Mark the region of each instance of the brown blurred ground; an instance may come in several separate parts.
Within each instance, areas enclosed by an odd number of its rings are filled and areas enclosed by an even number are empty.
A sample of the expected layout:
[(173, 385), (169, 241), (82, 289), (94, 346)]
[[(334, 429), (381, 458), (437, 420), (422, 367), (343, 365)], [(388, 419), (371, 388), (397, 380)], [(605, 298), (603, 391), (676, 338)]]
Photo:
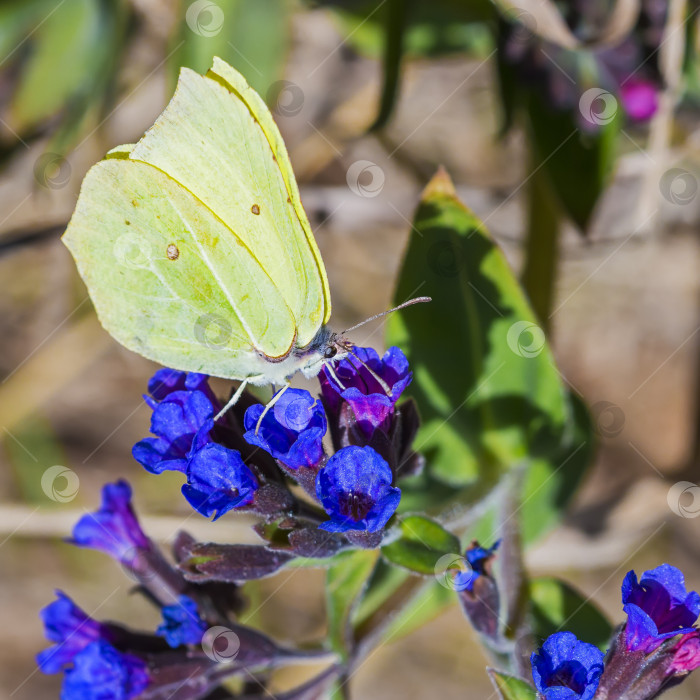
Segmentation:
[[(0, 454), (0, 697), (36, 700), (58, 696), (58, 680), (34, 672), (33, 654), (44, 645), (37, 612), (60, 586), (90, 612), (149, 628), (157, 618), (143, 600), (128, 596), (129, 580), (99, 553), (77, 553), (58, 540), (84, 510), (96, 506), (100, 485), (123, 475), (136, 484), (136, 504), (165, 540), (181, 520), (199, 536), (251, 542), (250, 530), (234, 516), (212, 526), (183, 503), (177, 476), (149, 477), (130, 457), (131, 445), (147, 433), (149, 415), (139, 398), (155, 366), (123, 349), (90, 324), (74, 329), (90, 307), (66, 250), (54, 236), (0, 256), (0, 371), (9, 377), (0, 389), (0, 413), (5, 421)], [(699, 519), (682, 519), (670, 511), (666, 496), (673, 482), (699, 479), (693, 451), (697, 425), (697, 376), (700, 333), (698, 225), (700, 198), (684, 206), (663, 205), (649, 233), (632, 235), (646, 157), (631, 142), (588, 242), (568, 231), (554, 319), (554, 346), (564, 377), (595, 407), (606, 401), (619, 406), (625, 425), (610, 438), (602, 416), (601, 449), (595, 467), (565, 525), (528, 555), (534, 572), (556, 572), (594, 597), (616, 621), (620, 621), (619, 584), (627, 569), (644, 570), (666, 560), (684, 569), (690, 586), (700, 587)], [(298, 17), (288, 78), (302, 87), (306, 99), (300, 114), (280, 120), (331, 280), (335, 326), (340, 327), (387, 307), (417, 194), (439, 161), (451, 172), (466, 203), (485, 219), (516, 268), (519, 264), (522, 215), (520, 196), (509, 197), (526, 176), (519, 137), (498, 143), (493, 65), (454, 59), (409, 66), (399, 112), (385, 136), (356, 138), (371, 118), (378, 89), (378, 65), (365, 59), (349, 60), (345, 51), (332, 52), (341, 39), (323, 12)], [(455, 607), (419, 632), (373, 653), (353, 678), (356, 698), (490, 698), (479, 646)], [(157, 70), (70, 159), (71, 179), (67, 187), (49, 192), (33, 190), (32, 165), (39, 152), (25, 154), (0, 181), (1, 231), (66, 222), (85, 170), (115, 143), (133, 141), (149, 126), (166, 101), (164, 76)], [(279, 639), (314, 639), (323, 634), (321, 573), (284, 573), (264, 583), (261, 619)], [(59, 458), (54, 448), (34, 444), (31, 438), (48, 425), (65, 452), (63, 459), (81, 477), (78, 497), (66, 505), (49, 502), (38, 487), (47, 454)], [(361, 158), (378, 163), (385, 175), (384, 188), (376, 198), (357, 198), (344, 182), (348, 165)], [(697, 155), (697, 120), (690, 118), (672, 162), (691, 163)], [(131, 56), (131, 74), (148, 75), (157, 62), (146, 48)], [(666, 696), (680, 700), (699, 697), (699, 675)], [(382, 334), (369, 329), (363, 337), (378, 345)], [(296, 669), (280, 678), (282, 684), (303, 671)], [(629, 134), (643, 146), (644, 132)]]

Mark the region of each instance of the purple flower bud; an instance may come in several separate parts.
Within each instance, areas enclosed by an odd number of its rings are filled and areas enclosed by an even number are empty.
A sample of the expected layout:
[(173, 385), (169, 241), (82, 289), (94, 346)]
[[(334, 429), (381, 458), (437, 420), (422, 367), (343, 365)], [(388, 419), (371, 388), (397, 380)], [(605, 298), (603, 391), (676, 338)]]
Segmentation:
[(46, 638), (56, 644), (37, 654), (37, 662), (42, 672), (47, 674), (56, 673), (65, 666), (73, 662), (74, 656), (92, 642), (101, 639), (109, 639), (109, 631), (105, 626), (91, 618), (66, 595), (60, 591), (55, 591), (58, 598), (43, 609), (40, 614), (44, 625)]
[(250, 504), (258, 487), (258, 482), (251, 470), (244, 463), (239, 452), (215, 443), (208, 443), (192, 455), (188, 463), (187, 472), (187, 482), (182, 488), (182, 493), (191, 505), (204, 516), (217, 519), (230, 510)]
[(501, 542), (497, 540), (491, 548), (483, 548), (475, 539), (465, 553), (465, 559), (469, 566), (455, 572), (451, 585), (457, 593), (459, 601), (465, 614), (477, 632), (497, 644), (501, 642), (501, 627), (499, 615), (500, 605), (500, 594), (498, 584), (491, 574), (491, 562)]
[(501, 544), (501, 540), (497, 540), (491, 548), (483, 548), (475, 541), (465, 553), (465, 556), (470, 566), (471, 571), (460, 571), (455, 575), (453, 584), (456, 591), (473, 591), (476, 582), (481, 576), (489, 575), (488, 566), (495, 553)]
[(325, 412), (320, 401), (314, 399), (308, 391), (300, 389), (287, 389), (264, 418), (257, 433), (256, 427), (264, 408), (260, 403), (250, 406), (245, 413), (244, 424), (246, 431), (244, 438), (250, 444), (261, 448), (291, 469), (317, 466), (324, 456), (323, 440), (327, 427)]
[(332, 369), (324, 366), (320, 376), (323, 397), (332, 411), (337, 413), (343, 400), (349, 404), (358, 423), (368, 436), (376, 429), (387, 430), (397, 401), (413, 378), (406, 357), (398, 347), (390, 347), (381, 359), (374, 349), (356, 347), (350, 355), (336, 363)]
[(640, 651), (650, 653), (659, 647), (664, 640), (677, 635), (691, 632), (700, 612), (700, 595), (695, 592), (687, 593), (682, 571), (666, 563), (654, 569), (644, 572), (639, 583), (634, 570), (627, 573), (622, 585), (622, 599), (624, 610), (628, 616), (625, 631), (626, 646), (629, 651)]
[(106, 484), (102, 490), (102, 503), (100, 509), (94, 513), (83, 516), (74, 527), (71, 542), (78, 546), (94, 548), (107, 553), (124, 564), (133, 561), (135, 550), (150, 548), (150, 542), (141, 529), (131, 504), (131, 489), (127, 481), (121, 480), (113, 484)]
[(199, 644), (207, 627), (206, 622), (199, 617), (197, 605), (192, 599), (182, 594), (175, 604), (164, 606), (161, 611), (163, 618), (163, 623), (157, 628), (157, 634), (165, 638), (169, 646), (173, 648), (187, 644)]
[(354, 530), (373, 533), (382, 529), (398, 507), (401, 496), (401, 490), (392, 486), (393, 474), (388, 464), (376, 451), (369, 447), (348, 446), (336, 452), (319, 472), (316, 479), (316, 488), (317, 496), (327, 513), (331, 516), (330, 520), (320, 525), (319, 528), (332, 532), (343, 532)]
[(150, 681), (147, 666), (143, 661), (132, 655), (121, 653), (105, 640), (97, 640), (89, 644), (74, 657), (72, 668), (66, 670), (61, 696), (61, 700), (128, 700), (137, 696), (145, 690)]
[(205, 393), (196, 391), (171, 391), (159, 403), (155, 404), (151, 421), (151, 431), (156, 437), (146, 438), (135, 444), (132, 450), (133, 457), (152, 473), (159, 474), (166, 470), (186, 471), (187, 459), (191, 451), (208, 440), (209, 431), (214, 427), (214, 406)]
[(531, 657), (533, 679), (538, 693), (546, 700), (591, 700), (595, 695), (603, 670), (603, 654), (596, 646), (579, 641), (574, 634), (567, 632), (558, 632), (548, 637), (538, 652), (533, 653)]
[(673, 658), (670, 667), (670, 672), (677, 675), (686, 674), (700, 667), (700, 631), (694, 629), (692, 632), (684, 634), (673, 647)]
[(649, 120), (656, 112), (658, 108), (658, 88), (653, 82), (646, 80), (630, 79), (623, 83), (620, 89), (620, 95), (624, 109), (632, 120), (638, 122)]

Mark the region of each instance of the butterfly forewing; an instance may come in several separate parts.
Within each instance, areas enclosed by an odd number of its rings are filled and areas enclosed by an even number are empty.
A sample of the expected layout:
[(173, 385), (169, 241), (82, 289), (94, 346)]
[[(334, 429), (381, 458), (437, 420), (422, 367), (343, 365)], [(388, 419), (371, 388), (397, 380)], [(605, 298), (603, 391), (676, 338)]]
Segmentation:
[(154, 125), (137, 144), (115, 148), (86, 177), (74, 215), (64, 238), (88, 287), (103, 325), (123, 344), (145, 356), (171, 367), (239, 379), (255, 375), (257, 382), (277, 380), (300, 367), (293, 355), (273, 368), (267, 360), (281, 360), (295, 348), (307, 346), (330, 316), (330, 298), (325, 270), (300, 201), (298, 190), (281, 136), (263, 101), (234, 69), (218, 59), (205, 77), (183, 68), (174, 97)]
[[(305, 216), (298, 202), (298, 194), (285, 149), (271, 115), (260, 98), (235, 71), (221, 61), (214, 64), (227, 77), (211, 72), (205, 77), (183, 68), (175, 95), (164, 112), (131, 153), (130, 158), (150, 163), (162, 170), (188, 190), (244, 242), (274, 283), (296, 319), (297, 345), (304, 346), (310, 341), (327, 318), (330, 309), (325, 272)], [(262, 351), (271, 356), (272, 348), (261, 347)], [(236, 78), (236, 87), (228, 84)]]

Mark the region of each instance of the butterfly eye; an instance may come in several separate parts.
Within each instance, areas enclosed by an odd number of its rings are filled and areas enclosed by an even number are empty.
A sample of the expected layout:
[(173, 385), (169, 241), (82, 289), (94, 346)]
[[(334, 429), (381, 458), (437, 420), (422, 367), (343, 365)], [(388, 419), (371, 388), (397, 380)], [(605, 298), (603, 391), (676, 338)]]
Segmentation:
[(329, 346), (325, 349), (324, 353), (324, 357), (327, 359), (333, 358), (337, 353), (337, 348), (334, 346)]

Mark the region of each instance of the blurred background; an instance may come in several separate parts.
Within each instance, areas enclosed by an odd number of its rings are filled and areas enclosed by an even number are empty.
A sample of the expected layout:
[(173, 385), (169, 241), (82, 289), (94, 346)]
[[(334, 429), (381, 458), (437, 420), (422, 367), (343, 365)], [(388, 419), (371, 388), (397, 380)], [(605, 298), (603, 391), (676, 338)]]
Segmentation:
[[(527, 563), (534, 574), (556, 573), (594, 598), (617, 623), (622, 620), (618, 589), (625, 572), (669, 562), (683, 569), (690, 587), (700, 588), (700, 415), (698, 405), (700, 358), (700, 196), (700, 66), (698, 59), (699, 6), (686, 0), (595, 0), (492, 2), (473, 0), (305, 2), (290, 0), (4, 0), (0, 5), (0, 663), (0, 698), (57, 698), (60, 680), (36, 672), (33, 655), (45, 645), (38, 613), (60, 587), (93, 615), (151, 628), (157, 616), (141, 598), (127, 596), (133, 583), (102, 554), (75, 550), (61, 541), (81, 514), (97, 506), (101, 484), (123, 476), (135, 485), (136, 503), (149, 534), (166, 543), (181, 526), (204, 540), (255, 542), (246, 520), (231, 516), (210, 524), (183, 502), (178, 477), (154, 479), (130, 457), (131, 445), (148, 433), (149, 412), (140, 398), (156, 366), (117, 345), (97, 324), (87, 293), (60, 238), (71, 215), (84, 173), (113, 146), (138, 140), (168, 102), (181, 65), (205, 72), (215, 54), (232, 63), (267, 100), (282, 130), (331, 282), (335, 327), (341, 328), (388, 307), (419, 194), (439, 164), (449, 171), (463, 200), (486, 223), (522, 280), (554, 349), (563, 377), (591, 408), (599, 444), (597, 457), (563, 524), (527, 551)], [(357, 698), (488, 698), (492, 693), (477, 640), (454, 606), (422, 628), (373, 652), (352, 677)], [(280, 640), (310, 641), (324, 636), (321, 571), (292, 571), (250, 587), (254, 620)], [(667, 694), (677, 700), (699, 697), (700, 675)], [(312, 672), (302, 667), (278, 674), (280, 689)], [(381, 345), (381, 333), (363, 329), (354, 340)]]

